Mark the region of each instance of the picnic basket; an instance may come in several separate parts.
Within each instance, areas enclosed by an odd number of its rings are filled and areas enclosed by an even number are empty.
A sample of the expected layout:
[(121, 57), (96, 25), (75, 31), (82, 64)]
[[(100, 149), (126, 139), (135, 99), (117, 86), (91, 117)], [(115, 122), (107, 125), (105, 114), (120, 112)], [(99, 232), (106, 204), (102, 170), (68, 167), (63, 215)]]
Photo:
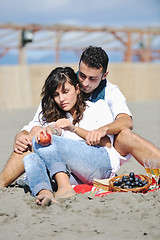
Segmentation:
[(136, 193), (141, 192), (139, 193), (143, 193), (147, 192), (152, 182), (152, 180), (147, 176), (143, 175), (139, 175), (139, 176), (143, 182), (144, 179), (145, 181), (146, 179), (147, 183), (145, 186), (141, 187), (137, 187), (129, 189), (128, 188), (126, 189), (116, 186), (114, 186), (114, 182), (120, 180), (118, 179), (122, 179), (123, 176), (129, 176), (127, 175), (118, 175), (120, 176), (113, 177), (109, 182), (109, 189), (110, 191), (119, 192), (131, 192), (129, 191)]

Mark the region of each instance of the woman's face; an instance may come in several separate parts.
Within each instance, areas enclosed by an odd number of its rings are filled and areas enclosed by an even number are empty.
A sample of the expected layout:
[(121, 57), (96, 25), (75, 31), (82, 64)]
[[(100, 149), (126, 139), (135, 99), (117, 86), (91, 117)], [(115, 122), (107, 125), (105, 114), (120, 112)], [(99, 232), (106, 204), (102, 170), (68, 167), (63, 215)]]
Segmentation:
[(75, 105), (77, 100), (77, 94), (79, 94), (79, 87), (77, 87), (77, 89), (67, 81), (66, 81), (64, 85), (64, 89), (61, 84), (53, 94), (54, 101), (55, 101), (60, 108), (64, 111), (68, 111), (73, 115), (75, 109), (74, 108)]

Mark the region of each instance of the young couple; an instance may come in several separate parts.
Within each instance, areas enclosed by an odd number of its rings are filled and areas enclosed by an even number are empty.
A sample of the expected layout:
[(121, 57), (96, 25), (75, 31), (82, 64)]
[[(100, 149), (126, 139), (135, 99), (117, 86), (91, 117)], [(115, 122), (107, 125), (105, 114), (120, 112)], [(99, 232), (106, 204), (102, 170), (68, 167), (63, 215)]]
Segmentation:
[[(72, 139), (68, 139), (68, 137), (73, 138), (78, 135), (86, 140), (86, 142), (76, 140), (77, 148), (70, 147), (75, 154), (76, 151), (78, 155), (87, 153), (83, 149), (79, 152), (77, 152), (78, 144), (82, 144), (88, 149), (94, 149), (100, 157), (101, 148), (105, 156), (102, 158), (95, 157), (95, 160), (89, 157), (90, 162), (85, 157), (84, 167), (80, 161), (79, 165), (73, 161), (70, 167), (68, 162), (63, 161), (62, 167), (59, 171), (59, 162), (57, 158), (58, 163), (55, 162), (50, 165), (45, 160), (44, 156), (39, 155), (50, 147), (52, 154), (54, 144), (51, 145), (45, 148), (38, 148), (36, 143), (34, 142), (33, 146), (35, 153), (27, 156), (24, 160), (27, 173), (27, 162), (36, 155), (45, 165), (50, 172), (50, 176), (54, 178), (58, 183), (58, 176), (63, 175), (66, 179), (68, 176), (64, 174), (67, 168), (73, 169), (73, 173), (70, 180), (83, 182), (90, 181), (89, 175), (94, 176), (94, 170), (98, 169), (97, 174), (102, 174), (98, 177), (106, 177), (110, 170), (118, 169), (118, 166), (127, 159), (119, 156), (125, 156), (130, 153), (139, 163), (143, 164), (143, 158), (160, 159), (160, 150), (155, 146), (149, 142), (135, 134), (131, 131), (132, 127), (132, 121), (131, 114), (126, 104), (125, 98), (119, 90), (118, 87), (106, 81), (108, 61), (108, 57), (104, 50), (98, 47), (92, 47), (92, 46), (83, 51), (79, 64), (79, 70), (78, 75), (83, 91), (90, 101), (81, 105), (77, 104), (73, 109), (62, 109), (62, 112), (67, 112), (66, 116), (57, 113), (56, 108), (59, 110), (67, 105), (64, 100), (60, 100), (60, 95), (61, 91), (65, 90), (66, 84), (70, 84), (75, 90), (76, 101), (78, 101), (78, 97), (81, 95), (79, 85), (75, 86), (71, 84), (71, 77), (66, 77), (66, 83), (58, 86), (53, 92), (50, 92), (50, 84), (48, 91), (51, 95), (52, 101), (47, 101), (47, 97), (42, 101), (43, 121), (51, 122), (57, 120), (55, 127), (58, 129), (64, 129), (65, 136), (66, 129), (72, 131), (67, 131), (67, 138), (65, 138), (54, 136), (53, 143), (55, 138), (55, 144), (60, 139), (65, 142), (76, 141)], [(36, 136), (33, 127), (40, 124), (38, 118), (41, 107), (40, 106), (34, 118), (16, 137), (14, 146), (14, 150), (4, 169), (0, 175), (0, 187), (6, 186), (13, 181), (24, 172), (23, 157), (29, 153), (29, 149), (31, 145), (32, 134)], [(64, 103), (59, 106), (55, 99), (59, 96), (59, 101)], [(104, 106), (100, 107), (103, 101), (97, 101), (102, 98), (107, 104)], [(38, 204), (43, 204), (46, 198), (42, 198), (42, 200), (38, 200)], [(113, 135), (116, 135), (114, 142), (114, 148), (112, 147), (113, 143)], [(39, 196), (45, 196), (42, 193), (39, 189)], [(51, 132), (52, 125), (46, 129)], [(96, 146), (102, 144), (101, 140), (105, 141), (101, 147)], [(68, 126), (69, 122), (68, 117), (70, 120), (73, 124)], [(106, 119), (100, 116), (107, 114)], [(99, 119), (95, 122), (95, 126), (93, 120), (97, 118)], [(76, 110), (78, 106), (84, 108)], [(67, 182), (69, 184), (67, 181), (62, 181), (62, 185)], [(65, 154), (59, 150), (58, 155), (61, 153)], [(95, 104), (91, 104), (91, 102), (98, 102)], [(77, 127), (82, 124), (81, 129)], [(111, 111), (113, 120), (111, 118), (110, 111)], [(58, 166), (57, 171), (54, 165)], [(82, 167), (77, 170), (77, 166)], [(67, 154), (70, 153), (66, 148)], [(88, 166), (92, 168), (87, 170)], [(88, 155), (92, 156), (89, 151)], [(55, 174), (54, 171), (60, 172)], [(53, 95), (54, 91), (57, 95)], [(56, 104), (52, 105), (54, 101)], [(68, 118), (62, 120), (61, 118)], [(92, 154), (97, 156), (94, 152)], [(84, 129), (88, 130), (87, 133)], [(96, 164), (96, 169), (95, 168), (94, 164)], [(32, 128), (31, 133), (29, 133)], [(35, 194), (33, 190), (33, 195)]]

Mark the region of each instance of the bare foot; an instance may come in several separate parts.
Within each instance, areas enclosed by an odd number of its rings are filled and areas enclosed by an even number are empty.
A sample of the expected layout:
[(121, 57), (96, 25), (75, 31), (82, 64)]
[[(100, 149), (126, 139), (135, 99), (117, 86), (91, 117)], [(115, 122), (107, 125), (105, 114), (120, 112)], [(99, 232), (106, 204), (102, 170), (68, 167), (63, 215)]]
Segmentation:
[(37, 205), (46, 206), (48, 206), (55, 203), (58, 203), (55, 199), (53, 195), (53, 193), (48, 190), (41, 190), (36, 198), (36, 201)]
[(76, 194), (72, 187), (67, 188), (65, 187), (61, 187), (59, 188), (58, 189), (56, 193), (55, 191), (55, 197), (56, 199), (63, 198), (67, 198), (75, 195)]

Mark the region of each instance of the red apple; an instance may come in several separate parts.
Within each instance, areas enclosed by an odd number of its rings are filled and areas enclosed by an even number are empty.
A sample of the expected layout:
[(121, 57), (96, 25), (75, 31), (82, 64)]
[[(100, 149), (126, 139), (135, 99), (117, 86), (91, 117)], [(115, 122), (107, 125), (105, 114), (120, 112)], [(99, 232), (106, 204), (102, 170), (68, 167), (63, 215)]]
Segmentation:
[(40, 134), (40, 137), (39, 144), (43, 146), (48, 146), (51, 142), (51, 135), (48, 133), (47, 132), (45, 137), (42, 131)]

